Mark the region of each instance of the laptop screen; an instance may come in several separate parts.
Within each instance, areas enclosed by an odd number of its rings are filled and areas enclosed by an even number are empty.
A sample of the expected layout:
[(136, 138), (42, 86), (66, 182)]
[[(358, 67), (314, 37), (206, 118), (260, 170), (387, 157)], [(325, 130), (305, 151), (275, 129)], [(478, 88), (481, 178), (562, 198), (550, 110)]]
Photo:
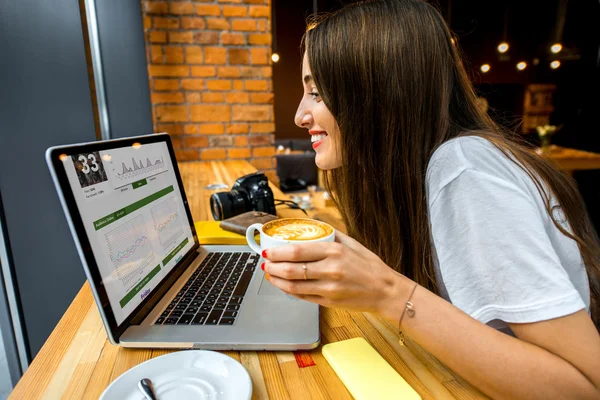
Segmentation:
[(63, 165), (108, 298), (117, 324), (121, 324), (167, 275), (177, 263), (195, 244), (194, 238), (168, 147), (165, 141), (154, 143), (135, 143), (127, 146), (60, 156)]

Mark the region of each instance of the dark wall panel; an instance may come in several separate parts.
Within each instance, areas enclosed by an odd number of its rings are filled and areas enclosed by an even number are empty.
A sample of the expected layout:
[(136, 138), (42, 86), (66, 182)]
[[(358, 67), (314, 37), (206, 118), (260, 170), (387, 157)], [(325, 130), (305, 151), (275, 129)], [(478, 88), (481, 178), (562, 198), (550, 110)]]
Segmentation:
[(57, 144), (96, 140), (78, 2), (74, 0), (21, 0), (0, 2), (0, 80), (0, 184), (16, 282), (31, 358), (36, 354), (81, 287), (85, 277), (44, 159), (45, 148)]
[(108, 113), (112, 138), (117, 138), (152, 133), (153, 129), (143, 26), (141, 8), (141, 3), (137, 1), (107, 0), (109, 1), (96, 1), (99, 40), (103, 67)]

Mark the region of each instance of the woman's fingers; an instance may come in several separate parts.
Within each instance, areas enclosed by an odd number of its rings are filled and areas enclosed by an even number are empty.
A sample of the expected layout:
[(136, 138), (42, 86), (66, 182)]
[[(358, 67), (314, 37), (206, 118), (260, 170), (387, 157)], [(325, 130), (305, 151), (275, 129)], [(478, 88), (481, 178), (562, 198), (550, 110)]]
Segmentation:
[(336, 254), (340, 251), (339, 247), (341, 247), (339, 243), (329, 242), (319, 242), (315, 243), (301, 243), (283, 247), (271, 248), (264, 251), (263, 255), (268, 261), (275, 262), (303, 262), (318, 261)]
[(287, 293), (297, 297), (306, 296), (329, 297), (332, 291), (330, 283), (322, 280), (289, 280), (274, 276), (269, 274), (268, 280), (275, 286)]
[(289, 280), (312, 280), (339, 281), (347, 277), (348, 268), (344, 267), (342, 263), (334, 259), (328, 259), (315, 262), (294, 263), (286, 262), (280, 262), (276, 263), (268, 261), (264, 263), (264, 271), (269, 274), (277, 277)]

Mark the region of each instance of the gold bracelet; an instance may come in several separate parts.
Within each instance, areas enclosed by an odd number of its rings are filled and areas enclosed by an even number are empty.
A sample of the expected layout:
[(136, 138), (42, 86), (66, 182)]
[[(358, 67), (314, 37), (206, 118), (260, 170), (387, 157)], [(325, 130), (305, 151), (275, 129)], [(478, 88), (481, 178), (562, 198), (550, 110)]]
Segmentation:
[(405, 313), (409, 315), (408, 316), (412, 318), (415, 314), (416, 311), (413, 304), (410, 300), (412, 297), (418, 285), (416, 282), (405, 304), (405, 308), (402, 311), (401, 316), (400, 316), (398, 325), (400, 338), (400, 344), (404, 346), (405, 345), (405, 341), (404, 336), (402, 332), (401, 324)]

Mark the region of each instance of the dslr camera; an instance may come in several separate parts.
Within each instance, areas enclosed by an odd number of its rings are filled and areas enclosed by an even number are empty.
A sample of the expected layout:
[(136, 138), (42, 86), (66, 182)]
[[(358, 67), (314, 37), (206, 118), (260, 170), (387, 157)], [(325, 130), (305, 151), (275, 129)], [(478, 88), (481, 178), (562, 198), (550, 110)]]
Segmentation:
[(250, 211), (260, 211), (276, 215), (275, 202), (273, 192), (269, 186), (267, 177), (262, 172), (256, 172), (237, 179), (230, 192), (221, 192), (211, 195), (210, 199), (210, 203), (212, 214), (215, 220), (223, 220)]

